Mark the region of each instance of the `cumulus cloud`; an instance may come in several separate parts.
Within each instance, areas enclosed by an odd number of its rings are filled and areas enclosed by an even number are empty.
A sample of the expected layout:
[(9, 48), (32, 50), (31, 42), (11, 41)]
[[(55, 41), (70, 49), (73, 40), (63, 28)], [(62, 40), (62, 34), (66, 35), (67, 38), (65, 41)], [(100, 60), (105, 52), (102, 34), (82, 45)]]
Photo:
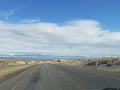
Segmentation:
[(0, 48), (0, 52), (38, 52), (45, 53), (60, 54), (67, 55), (71, 54), (76, 55), (110, 55), (111, 53), (114, 54), (120, 54), (119, 51), (120, 51), (119, 47), (120, 41), (120, 32), (112, 32), (109, 30), (104, 29), (100, 27), (100, 23), (98, 21), (92, 20), (76, 20), (64, 22), (63, 26), (56, 23), (39, 22), (36, 20), (26, 19), (24, 23), (14, 24), (9, 23), (5, 22), (0, 22), (0, 43), (1, 41)]

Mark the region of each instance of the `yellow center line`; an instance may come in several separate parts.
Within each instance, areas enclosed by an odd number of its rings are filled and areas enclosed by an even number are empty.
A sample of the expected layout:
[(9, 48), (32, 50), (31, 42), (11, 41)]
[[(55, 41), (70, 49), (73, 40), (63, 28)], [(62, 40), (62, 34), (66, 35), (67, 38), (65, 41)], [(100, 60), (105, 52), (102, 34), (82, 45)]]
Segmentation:
[(33, 70), (31, 71), (24, 76), (20, 81), (11, 88), (11, 90), (14, 90), (21, 84), (29, 77), (27, 76), (30, 76), (36, 68), (35, 69), (31, 69)]

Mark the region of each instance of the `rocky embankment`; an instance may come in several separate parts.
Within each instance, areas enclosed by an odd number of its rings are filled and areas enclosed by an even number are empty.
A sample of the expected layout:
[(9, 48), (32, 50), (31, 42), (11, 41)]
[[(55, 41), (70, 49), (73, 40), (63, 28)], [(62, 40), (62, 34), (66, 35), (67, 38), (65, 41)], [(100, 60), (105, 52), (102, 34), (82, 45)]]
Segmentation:
[(101, 70), (112, 71), (120, 71), (120, 57), (116, 57), (112, 58), (98, 58), (90, 60), (87, 60), (85, 64), (82, 66), (87, 67)]
[(99, 70), (110, 71), (120, 71), (120, 57), (104, 57), (100, 58), (94, 58), (82, 60), (83, 59), (79, 60), (59, 60), (49, 61), (49, 63), (56, 64), (70, 65), (75, 66), (86, 68)]

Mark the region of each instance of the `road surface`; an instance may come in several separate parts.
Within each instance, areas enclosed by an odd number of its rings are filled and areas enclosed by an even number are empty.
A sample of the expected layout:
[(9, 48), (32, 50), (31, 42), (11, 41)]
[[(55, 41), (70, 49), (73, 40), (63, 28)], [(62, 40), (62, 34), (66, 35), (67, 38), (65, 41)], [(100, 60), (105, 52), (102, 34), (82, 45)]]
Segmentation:
[(35, 66), (28, 69), (6, 80), (0, 83), (0, 90), (101, 90), (104, 88), (120, 88), (120, 78), (119, 74), (115, 74), (91, 70), (83, 69), (78, 67), (70, 66), (61, 65), (45, 64), (38, 64), (40, 65), (35, 65)]

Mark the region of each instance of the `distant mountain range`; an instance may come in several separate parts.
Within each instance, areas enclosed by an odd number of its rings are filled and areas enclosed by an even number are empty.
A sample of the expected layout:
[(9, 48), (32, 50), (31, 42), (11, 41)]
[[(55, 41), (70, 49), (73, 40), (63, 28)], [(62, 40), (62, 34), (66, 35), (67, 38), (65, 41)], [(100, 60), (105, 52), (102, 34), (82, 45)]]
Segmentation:
[(54, 55), (44, 54), (44, 55), (36, 53), (22, 53), (24, 54), (20, 53), (22, 54), (11, 54), (13, 55), (9, 54), (0, 54), (0, 58), (6, 58), (11, 59), (9, 58), (18, 59), (16, 58), (20, 59), (18, 58), (23, 59), (28, 59), (26, 58), (31, 59), (83, 59), (87, 58), (84, 56), (80, 56), (66, 55), (68, 56), (64, 55)]

